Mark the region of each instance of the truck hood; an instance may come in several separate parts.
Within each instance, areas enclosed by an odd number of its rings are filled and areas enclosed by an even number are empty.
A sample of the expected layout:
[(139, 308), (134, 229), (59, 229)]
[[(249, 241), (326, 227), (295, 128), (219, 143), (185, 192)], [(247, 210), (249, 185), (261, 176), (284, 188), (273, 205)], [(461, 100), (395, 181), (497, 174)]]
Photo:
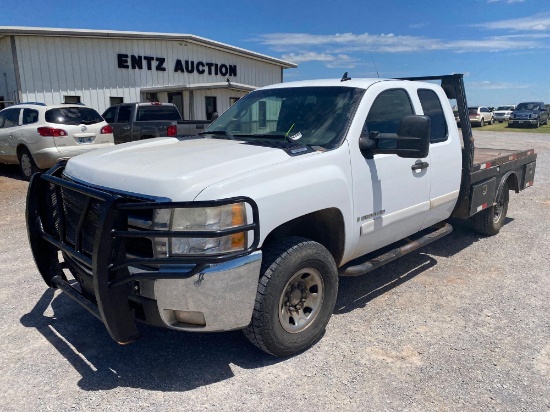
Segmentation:
[(149, 140), (118, 145), (113, 148), (96, 150), (73, 158), (67, 164), (65, 174), (72, 179), (97, 187), (135, 194), (139, 194), (178, 201), (191, 201), (204, 189), (214, 183), (264, 167), (289, 160), (290, 156), (282, 150), (268, 147), (250, 145), (239, 141), (214, 139), (198, 139), (180, 140), (173, 138), (157, 138)]

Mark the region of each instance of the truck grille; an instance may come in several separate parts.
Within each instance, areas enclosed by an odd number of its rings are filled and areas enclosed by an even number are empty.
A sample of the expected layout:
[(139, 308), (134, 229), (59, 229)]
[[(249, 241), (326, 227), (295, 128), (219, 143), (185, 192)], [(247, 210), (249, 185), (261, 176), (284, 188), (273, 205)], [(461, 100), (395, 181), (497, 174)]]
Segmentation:
[[(99, 220), (102, 210), (102, 203), (85, 195), (63, 187), (59, 187), (59, 198), (52, 189), (52, 203), (54, 210), (58, 210), (58, 201), (61, 201), (62, 213), (54, 213), (54, 221), (56, 230), (60, 240), (63, 236), (63, 241), (73, 247), (76, 247), (78, 229), (83, 213), (86, 213), (82, 222), (81, 235), (81, 251), (86, 255), (91, 257), (93, 253), (95, 236)], [(125, 249), (127, 254), (134, 257), (153, 258), (153, 244), (150, 238), (129, 238), (125, 240)], [(136, 216), (133, 216), (134, 212), (128, 212), (127, 221), (128, 230), (143, 230), (152, 228), (152, 212), (145, 214), (140, 211), (135, 211)], [(64, 237), (61, 233), (61, 226), (64, 226)], [(72, 180), (63, 175), (64, 180)], [(61, 215), (63, 220), (63, 225), (60, 224)], [(86, 212), (86, 206), (89, 201), (89, 205)]]

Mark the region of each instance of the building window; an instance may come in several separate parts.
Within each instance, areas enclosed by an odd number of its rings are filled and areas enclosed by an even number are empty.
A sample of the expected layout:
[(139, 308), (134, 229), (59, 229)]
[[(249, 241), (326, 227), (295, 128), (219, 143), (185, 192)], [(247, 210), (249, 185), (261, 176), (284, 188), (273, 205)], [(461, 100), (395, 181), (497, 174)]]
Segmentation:
[(80, 104), (81, 102), (81, 97), (79, 96), (66, 96), (68, 95), (64, 96), (64, 103), (67, 104)]
[(258, 102), (259, 118), (259, 125), (257, 125), (261, 128), (265, 128), (267, 124), (266, 111), (266, 101), (260, 101)]
[(115, 97), (111, 96), (110, 99), (110, 106), (111, 106), (123, 103), (123, 97)]
[(0, 110), (4, 109), (5, 107), (5, 105), (4, 96), (0, 96)]
[(237, 102), (240, 98), (241, 97), (231, 97), (230, 96), (229, 101), (230, 106), (231, 106)]
[(153, 92), (151, 93), (145, 93), (145, 101), (148, 102), (159, 102), (157, 93), (153, 93)]
[(205, 99), (206, 116), (206, 120), (212, 120), (213, 113), (217, 113), (217, 98), (214, 96), (206, 96)]

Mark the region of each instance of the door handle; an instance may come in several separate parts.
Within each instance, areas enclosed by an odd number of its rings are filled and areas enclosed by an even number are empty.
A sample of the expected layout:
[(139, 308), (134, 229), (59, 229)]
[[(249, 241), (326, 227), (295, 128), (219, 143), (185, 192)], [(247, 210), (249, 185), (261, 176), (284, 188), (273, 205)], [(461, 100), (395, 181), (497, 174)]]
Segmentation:
[(411, 166), (411, 169), (414, 170), (419, 170), (426, 169), (429, 165), (429, 163), (428, 162), (424, 162), (420, 160), (417, 160), (414, 165)]

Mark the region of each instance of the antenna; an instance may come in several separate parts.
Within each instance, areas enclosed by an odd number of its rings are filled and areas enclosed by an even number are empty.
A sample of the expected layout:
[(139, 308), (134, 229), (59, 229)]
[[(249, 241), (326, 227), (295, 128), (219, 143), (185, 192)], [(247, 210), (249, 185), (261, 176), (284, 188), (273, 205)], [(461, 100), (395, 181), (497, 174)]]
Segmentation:
[(375, 62), (371, 54), (369, 54), (369, 55), (374, 66), (375, 70), (377, 74), (377, 77), (380, 78), (379, 73), (376, 66)]
[(348, 72), (345, 72), (341, 80), (341, 82), (347, 81), (352, 79), (349, 77), (348, 76)]

